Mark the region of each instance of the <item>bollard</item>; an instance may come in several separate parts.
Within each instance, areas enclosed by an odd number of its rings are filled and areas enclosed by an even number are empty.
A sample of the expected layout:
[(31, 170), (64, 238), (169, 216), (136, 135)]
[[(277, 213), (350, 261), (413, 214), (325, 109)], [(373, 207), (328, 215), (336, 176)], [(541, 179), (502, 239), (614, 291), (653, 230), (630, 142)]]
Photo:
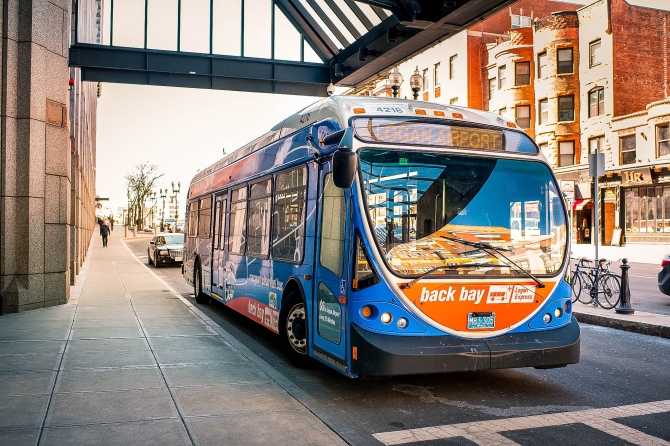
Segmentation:
[(630, 267), (627, 263), (628, 262), (626, 258), (623, 258), (623, 263), (620, 267), (622, 271), (621, 278), (621, 287), (620, 292), (619, 305), (615, 309), (616, 313), (621, 314), (633, 314), (635, 310), (630, 306), (630, 293), (628, 271)]
[(128, 236), (128, 225), (124, 225), (124, 237), (127, 238)]

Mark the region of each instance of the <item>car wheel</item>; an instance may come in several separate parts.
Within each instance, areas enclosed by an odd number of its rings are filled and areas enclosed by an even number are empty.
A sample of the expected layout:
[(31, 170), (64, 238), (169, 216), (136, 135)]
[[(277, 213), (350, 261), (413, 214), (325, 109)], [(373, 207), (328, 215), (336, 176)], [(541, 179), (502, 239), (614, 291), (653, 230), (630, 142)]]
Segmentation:
[(304, 302), (299, 292), (293, 291), (286, 296), (286, 300), (282, 302), (279, 320), (280, 341), (283, 349), (292, 363), (297, 367), (304, 368), (310, 364), (310, 359), (307, 353), (307, 349), (308, 329), (306, 311)]
[(158, 256), (157, 252), (154, 252), (154, 258), (153, 263), (155, 268), (159, 268), (160, 266), (160, 264), (158, 260)]
[(148, 264), (151, 265), (153, 264), (153, 262), (149, 249), (147, 252)]
[(202, 272), (199, 264), (196, 264), (195, 268), (194, 279), (194, 291), (196, 302), (199, 304), (209, 304), (210, 300), (209, 296), (204, 293), (202, 283)]

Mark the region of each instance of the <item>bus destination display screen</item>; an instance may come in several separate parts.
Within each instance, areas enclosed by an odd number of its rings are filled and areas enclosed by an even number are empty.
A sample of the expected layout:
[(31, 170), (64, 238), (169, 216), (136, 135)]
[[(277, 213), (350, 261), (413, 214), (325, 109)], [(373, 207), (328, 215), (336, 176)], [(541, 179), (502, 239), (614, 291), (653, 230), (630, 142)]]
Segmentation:
[(355, 136), (362, 141), (370, 143), (380, 143), (434, 147), (443, 147), (490, 151), (504, 151), (504, 138), (502, 130), (486, 129), (481, 128), (402, 120), (383, 118), (360, 118), (354, 120)]

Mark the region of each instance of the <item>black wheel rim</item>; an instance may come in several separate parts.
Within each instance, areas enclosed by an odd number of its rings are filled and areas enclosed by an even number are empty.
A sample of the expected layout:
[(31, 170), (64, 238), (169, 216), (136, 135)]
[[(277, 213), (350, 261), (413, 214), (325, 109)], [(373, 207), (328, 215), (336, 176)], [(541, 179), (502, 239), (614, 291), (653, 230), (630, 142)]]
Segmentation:
[(292, 349), (301, 354), (306, 354), (306, 322), (304, 305), (300, 303), (293, 306), (289, 312), (286, 323), (286, 327), (287, 337)]

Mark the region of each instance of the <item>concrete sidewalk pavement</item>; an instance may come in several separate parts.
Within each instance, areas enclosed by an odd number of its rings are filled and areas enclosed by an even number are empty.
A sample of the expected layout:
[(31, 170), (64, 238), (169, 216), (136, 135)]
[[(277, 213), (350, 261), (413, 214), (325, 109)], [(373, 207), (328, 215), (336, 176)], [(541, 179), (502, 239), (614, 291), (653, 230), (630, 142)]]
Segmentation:
[(279, 444), (334, 445), (346, 443), (287, 390), (290, 383), (247, 350), (179, 296), (136, 259), (117, 236), (109, 238), (109, 248), (103, 248), (95, 237), (89, 256), (67, 305), (2, 316), (0, 320), (0, 445), (116, 445), (123, 444), (164, 445), (222, 445)]
[(647, 335), (670, 338), (670, 316), (659, 314), (637, 311), (631, 315), (620, 314), (616, 313), (615, 309), (606, 310), (600, 307), (594, 307), (594, 305), (577, 302), (573, 304), (573, 313), (579, 322), (643, 334)]

